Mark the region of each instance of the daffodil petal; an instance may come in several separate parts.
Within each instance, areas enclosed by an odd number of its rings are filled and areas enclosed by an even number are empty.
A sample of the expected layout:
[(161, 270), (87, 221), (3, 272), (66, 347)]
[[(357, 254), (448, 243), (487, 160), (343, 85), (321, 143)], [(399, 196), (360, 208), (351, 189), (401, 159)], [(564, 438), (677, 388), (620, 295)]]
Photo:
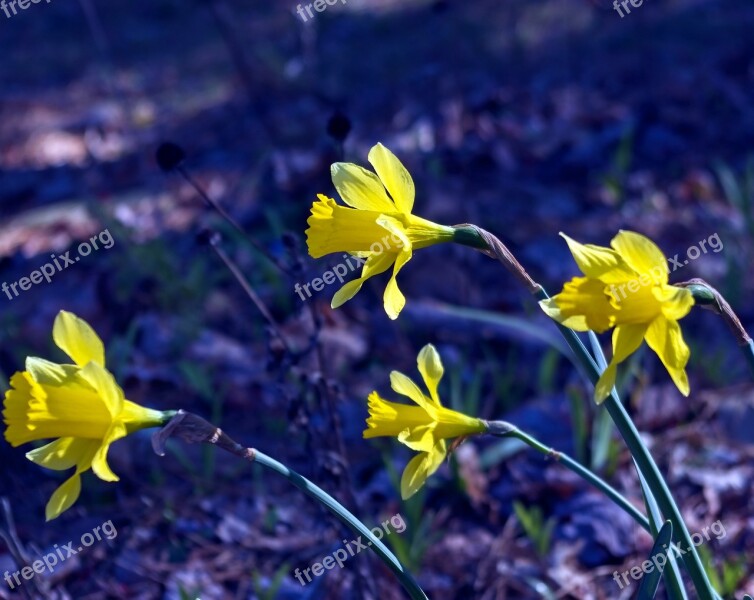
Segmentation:
[(412, 243), (406, 233), (405, 227), (401, 221), (394, 217), (387, 215), (380, 215), (376, 220), (377, 224), (385, 229), (399, 240), (400, 244), (396, 244), (400, 250), (412, 250)]
[(81, 487), (81, 482), (80, 478), (81, 474), (90, 468), (99, 443), (95, 440), (86, 440), (75, 444), (72, 450), (76, 455), (77, 460), (75, 473), (60, 486), (55, 491), (52, 495), (46, 506), (46, 520), (49, 521), (57, 517), (73, 505), (80, 495)]
[(348, 205), (356, 209), (381, 212), (396, 212), (396, 206), (388, 197), (384, 187), (377, 175), (355, 164), (338, 162), (331, 165), (331, 174), (333, 183), (343, 201)]
[(443, 365), (440, 356), (435, 347), (431, 344), (427, 344), (421, 350), (417, 358), (418, 368), (434, 402), (438, 406), (440, 406), (440, 401), (438, 393), (438, 385), (444, 373)]
[(554, 298), (549, 298), (539, 302), (539, 306), (549, 317), (568, 328), (577, 331), (588, 331), (590, 328), (584, 315), (577, 314), (567, 315), (563, 312)]
[(433, 434), (436, 424), (435, 422), (431, 422), (426, 425), (415, 427), (409, 427), (400, 432), (397, 437), (398, 441), (415, 451), (424, 452), (430, 452), (434, 446), (435, 442)]
[(55, 490), (46, 506), (46, 521), (51, 521), (70, 508), (76, 501), (80, 495), (81, 487), (81, 479), (80, 474), (78, 471)]
[(62, 365), (36, 357), (27, 357), (25, 364), (25, 370), (30, 373), (33, 379), (38, 383), (45, 385), (53, 385), (60, 386), (70, 380), (79, 369), (76, 365)]
[(393, 199), (398, 210), (405, 214), (410, 214), (414, 205), (415, 189), (413, 179), (405, 167), (393, 153), (379, 142), (369, 151), (368, 160), (373, 166), (381, 181)]
[(331, 304), (331, 308), (338, 308), (357, 294), (366, 280), (387, 270), (393, 263), (395, 259), (396, 255), (386, 252), (371, 254), (363, 267), (361, 277), (348, 282), (336, 292), (332, 299)]
[(88, 468), (87, 461), (91, 460), (100, 444), (98, 440), (82, 438), (66, 437), (54, 441), (41, 447), (26, 453), (27, 459), (43, 467), (54, 470), (66, 470), (83, 463)]
[(614, 386), (617, 372), (617, 366), (638, 349), (642, 342), (647, 329), (647, 324), (626, 324), (614, 328), (612, 339), (613, 349), (613, 356), (608, 366), (599, 379), (595, 387), (595, 400), (598, 404), (604, 401), (610, 394)]
[(656, 287), (652, 289), (653, 295), (661, 304), (662, 315), (666, 318), (672, 320), (678, 320), (686, 316), (690, 311), (694, 304), (693, 294), (687, 288), (683, 288), (667, 285), (666, 286)]
[(123, 393), (111, 373), (95, 362), (90, 362), (78, 372), (79, 376), (96, 390), (112, 417), (117, 415), (122, 411), (124, 399)]
[(410, 249), (399, 253), (395, 261), (392, 275), (385, 289), (383, 300), (385, 310), (390, 319), (396, 320), (405, 306), (405, 297), (398, 287), (397, 280), (397, 275), (402, 268), (412, 257), (412, 253)]
[(72, 313), (65, 311), (60, 311), (55, 320), (53, 328), (53, 338), (56, 345), (68, 355), (78, 365), (82, 367), (91, 361), (102, 367), (105, 367), (105, 355), (102, 341), (88, 323)]
[(107, 453), (111, 444), (127, 435), (126, 427), (121, 422), (115, 422), (111, 427), (96, 452), (92, 461), (91, 467), (96, 476), (105, 481), (118, 481), (119, 479), (110, 468), (107, 462)]
[(649, 346), (658, 356), (668, 371), (675, 384), (684, 396), (689, 396), (690, 388), (685, 368), (690, 356), (690, 351), (683, 338), (679, 324), (675, 320), (670, 320), (663, 316), (659, 316), (651, 323), (646, 334), (646, 339)]
[(397, 371), (392, 371), (390, 374), (391, 387), (397, 393), (407, 397), (414, 401), (417, 405), (424, 409), (434, 419), (437, 413), (435, 404), (426, 397), (415, 383), (407, 376)]
[(597, 332), (604, 332), (614, 324), (616, 309), (610, 302), (610, 298), (606, 292), (606, 285), (599, 280), (583, 277), (575, 277), (565, 284), (561, 292), (540, 305), (547, 314), (565, 326), (577, 330), (585, 331), (590, 329)]
[(655, 284), (663, 285), (668, 283), (668, 267), (667, 260), (661, 250), (647, 237), (632, 231), (621, 230), (611, 241), (611, 245), (623, 258), (629, 266), (639, 274), (647, 274)]
[(439, 440), (431, 452), (422, 452), (415, 457), (409, 462), (404, 470), (401, 480), (401, 496), (405, 500), (414, 495), (424, 484), (429, 476), (431, 476), (439, 467), (442, 463), (447, 453), (445, 440)]
[(635, 275), (619, 254), (612, 249), (591, 244), (585, 245), (580, 243), (561, 232), (560, 234), (566, 241), (577, 265), (584, 275), (593, 279), (599, 279), (605, 283), (617, 283), (635, 277)]

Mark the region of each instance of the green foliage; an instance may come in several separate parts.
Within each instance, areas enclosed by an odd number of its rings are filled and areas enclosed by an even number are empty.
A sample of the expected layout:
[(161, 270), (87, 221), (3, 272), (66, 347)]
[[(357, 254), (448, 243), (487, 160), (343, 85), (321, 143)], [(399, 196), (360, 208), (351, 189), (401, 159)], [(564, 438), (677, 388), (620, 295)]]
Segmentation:
[(474, 369), (468, 382), (463, 381), (464, 370), (471, 361), (463, 361), (463, 363), (453, 365), (449, 372), (450, 387), (449, 406), (455, 410), (462, 412), (469, 415), (476, 415), (480, 413), (484, 372), (484, 367), (479, 365)]
[(746, 575), (747, 571), (746, 562), (744, 558), (719, 561), (719, 566), (715, 566), (712, 553), (707, 547), (699, 546), (698, 551), (706, 571), (708, 577), (713, 587), (724, 597), (733, 597), (735, 591)]
[(538, 378), (538, 389), (541, 394), (550, 394), (555, 388), (555, 384), (558, 367), (560, 360), (560, 355), (554, 348), (548, 348), (541, 360), (539, 367)]
[[(401, 534), (394, 533), (382, 539), (393, 551), (400, 562), (410, 571), (419, 571), (426, 551), (442, 536), (442, 531), (434, 525), (434, 513), (426, 509), (427, 486), (425, 485), (413, 496), (403, 503), (403, 516), (406, 527)], [(388, 475), (395, 488), (400, 490), (400, 474), (393, 465), (389, 457), (385, 456), (385, 464)]]
[[(662, 575), (664, 568), (664, 562), (661, 566), (659, 562), (655, 562), (657, 568), (654, 569), (645, 575), (642, 580), (636, 598), (639, 600), (651, 600), (655, 597)], [(647, 559), (649, 561), (653, 561), (661, 555), (667, 557), (668, 548), (672, 541), (672, 522), (666, 521), (655, 537), (655, 541)]]
[[(215, 390), (213, 386), (213, 379), (209, 369), (202, 364), (188, 361), (182, 361), (177, 364), (180, 371), (189, 388), (199, 396), (210, 407), (210, 422), (220, 424), (224, 418), (222, 409), (225, 392), (223, 388)], [(216, 446), (204, 443), (201, 447), (202, 457), (202, 474), (199, 480), (208, 490), (212, 488), (215, 480), (216, 458)]]
[[(208, 253), (198, 253), (192, 256), (191, 260), (184, 260), (183, 255), (175, 249), (165, 237), (159, 237), (140, 244), (132, 244), (127, 252), (112, 254), (114, 263), (111, 275), (113, 279), (115, 299), (120, 303), (125, 304), (148, 293), (152, 295), (151, 299), (159, 310), (172, 314), (179, 313), (183, 317), (180, 321), (191, 322), (192, 318), (202, 313), (207, 294), (228, 278), (225, 270), (217, 268), (214, 257)], [(124, 228), (121, 232), (113, 234), (116, 239), (127, 239), (128, 233)], [(154, 287), (149, 291), (145, 291), (144, 286), (145, 282), (150, 282)]]
[(569, 402), (571, 415), (573, 438), (574, 453), (577, 461), (583, 464), (587, 463), (588, 443), (588, 427), (585, 395), (581, 387), (569, 386), (566, 391), (566, 396)]
[(275, 600), (286, 576), (290, 569), (290, 563), (285, 562), (275, 571), (270, 581), (265, 585), (263, 578), (256, 570), (252, 574), (252, 578), (255, 595), (260, 600)]
[(193, 591), (189, 592), (181, 585), (179, 583), (179, 590), (180, 600), (196, 600), (201, 598), (201, 592), (200, 588), (192, 588)]
[(527, 536), (533, 544), (535, 550), (540, 557), (546, 556), (549, 550), (556, 521), (553, 516), (545, 521), (542, 509), (538, 506), (534, 505), (527, 509), (522, 503), (515, 501), (513, 505), (514, 510)]
[(752, 249), (751, 242), (754, 237), (754, 156), (750, 156), (747, 161), (740, 175), (727, 165), (719, 162), (714, 168), (725, 198), (734, 210), (740, 214), (745, 230), (743, 235), (739, 235), (730, 240), (726, 239), (726, 246), (732, 243), (735, 247), (729, 248), (725, 255), (727, 266), (727, 275), (724, 290), (724, 294), (727, 300), (734, 304), (738, 304), (742, 298), (744, 292), (743, 283), (746, 279), (752, 260)]
[(617, 148), (609, 171), (603, 176), (602, 182), (614, 199), (619, 206), (625, 199), (625, 184), (628, 173), (630, 169), (633, 157), (634, 137), (633, 129), (629, 127), (623, 135)]
[(739, 176), (728, 166), (722, 163), (717, 164), (715, 170), (726, 200), (741, 214), (750, 239), (754, 236), (754, 156), (750, 156), (747, 160), (743, 171)]

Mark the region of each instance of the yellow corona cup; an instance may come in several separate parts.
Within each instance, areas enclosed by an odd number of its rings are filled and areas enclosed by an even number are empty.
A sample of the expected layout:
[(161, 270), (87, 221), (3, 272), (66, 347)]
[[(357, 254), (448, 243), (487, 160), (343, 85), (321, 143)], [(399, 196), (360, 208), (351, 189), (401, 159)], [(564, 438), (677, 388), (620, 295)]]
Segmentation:
[(113, 442), (136, 430), (162, 425), (168, 414), (142, 407), (125, 399), (123, 392), (106, 368), (103, 344), (95, 332), (86, 322), (69, 312), (61, 311), (56, 318), (53, 329), (53, 338), (57, 346), (71, 358), (74, 364), (58, 364), (34, 357), (27, 357), (25, 371), (15, 373), (10, 380), (11, 388), (6, 392), (3, 412), (6, 440), (15, 447), (32, 441), (56, 438), (53, 442), (27, 453), (28, 459), (46, 468), (57, 470), (75, 469), (74, 473), (53, 494), (46, 507), (46, 520), (53, 519), (72, 506), (80, 494), (82, 473), (90, 469), (103, 481), (118, 481), (107, 462), (107, 452)]

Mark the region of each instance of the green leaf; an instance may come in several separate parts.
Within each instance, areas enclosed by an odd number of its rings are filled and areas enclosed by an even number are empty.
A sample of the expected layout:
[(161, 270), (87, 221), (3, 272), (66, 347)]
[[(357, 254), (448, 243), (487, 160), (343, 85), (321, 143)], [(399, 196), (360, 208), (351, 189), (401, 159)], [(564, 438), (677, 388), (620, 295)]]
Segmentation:
[[(637, 466), (637, 471), (642, 489), (653, 535), (657, 540), (661, 531), (660, 526), (662, 522), (662, 516), (658, 505), (644, 477)], [(668, 590), (668, 596), (674, 600), (688, 600), (678, 565), (675, 561), (671, 561), (669, 571), (666, 575), (666, 587)]]
[(573, 354), (561, 337), (544, 325), (533, 324), (526, 318), (496, 313), (489, 311), (468, 308), (445, 304), (434, 304), (422, 307), (423, 314), (429, 313), (438, 316), (444, 315), (489, 324), (504, 332), (520, 337), (533, 339), (543, 343), (555, 349), (573, 362)]
[[(641, 583), (637, 596), (637, 600), (651, 600), (655, 597), (662, 575), (664, 567), (667, 561), (667, 549), (672, 540), (672, 523), (668, 520), (659, 531), (647, 561), (654, 563), (655, 568), (645, 575)], [(665, 561), (661, 566), (657, 560), (659, 556), (665, 556)]]

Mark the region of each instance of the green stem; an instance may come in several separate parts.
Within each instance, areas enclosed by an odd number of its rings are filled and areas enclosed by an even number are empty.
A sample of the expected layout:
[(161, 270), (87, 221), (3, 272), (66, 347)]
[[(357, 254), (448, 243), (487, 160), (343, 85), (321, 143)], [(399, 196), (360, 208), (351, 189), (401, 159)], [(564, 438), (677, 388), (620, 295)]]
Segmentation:
[[(679, 509), (663, 477), (614, 388), (609, 396), (603, 403), (619, 431), (665, 516), (670, 519), (673, 525), (673, 534), (681, 548), (686, 548), (687, 557), (685, 564), (699, 596), (700, 600), (714, 600), (715, 594)], [(524, 284), (530, 292), (541, 300), (549, 299), (548, 295), (542, 286), (534, 282), (522, 266), (518, 263), (504, 244), (493, 235), (473, 225), (456, 226), (455, 242), (480, 249), (496, 258)], [(574, 331), (556, 323), (558, 327), (591, 381), (595, 386), (602, 372), (592, 356)]]
[(170, 420), (178, 414), (179, 410), (168, 410), (166, 411), (158, 411), (162, 413), (161, 420), (159, 423), (159, 426), (163, 426), (167, 424)]
[(173, 437), (188, 443), (202, 443), (211, 444), (244, 460), (254, 462), (281, 475), (307, 495), (326, 508), (340, 521), (359, 536), (358, 541), (363, 537), (368, 541), (366, 547), (372, 548), (386, 565), (394, 573), (413, 600), (427, 600), (427, 597), (414, 579), (403, 567), (394, 555), (361, 521), (330, 495), (312, 482), (276, 460), (253, 448), (247, 448), (236, 442), (221, 429), (197, 415), (179, 410), (169, 422), (152, 436), (152, 447), (159, 456), (165, 456), (167, 439)]
[[(654, 497), (637, 465), (636, 466), (652, 531), (651, 532), (653, 539), (657, 540), (658, 535), (662, 527), (662, 515)], [(666, 565), (663, 573), (666, 583), (668, 596), (673, 600), (688, 600), (683, 584), (682, 577), (678, 566), (675, 561), (670, 560)]]
[[(603, 403), (617, 427), (658, 503), (662, 512), (673, 523), (673, 534), (677, 542), (687, 553), (685, 564), (699, 596), (700, 600), (714, 600), (715, 594), (681, 513), (660, 471), (650, 453), (642, 441), (639, 433), (621, 402), (616, 390), (613, 389), (610, 396)], [(574, 331), (556, 323), (561, 332), (585, 369), (592, 383), (596, 385), (601, 373), (596, 363)], [(543, 287), (537, 295), (540, 300), (549, 299)]]
[(370, 530), (349, 511), (330, 495), (312, 482), (284, 465), (255, 449), (254, 461), (267, 468), (281, 475), (298, 488), (326, 508), (345, 525), (358, 535), (368, 540), (367, 545), (374, 550), (400, 581), (413, 600), (428, 600), (426, 595), (418, 584), (408, 572), (403, 567), (391, 551), (378, 539), (374, 536)]
[(543, 444), (533, 437), (511, 424), (503, 421), (489, 421), (487, 433), (497, 437), (512, 437), (517, 438), (542, 454), (559, 462), (583, 479), (601, 491), (630, 516), (643, 528), (651, 533), (650, 523), (642, 513), (612, 486), (594, 473), (567, 455)]

